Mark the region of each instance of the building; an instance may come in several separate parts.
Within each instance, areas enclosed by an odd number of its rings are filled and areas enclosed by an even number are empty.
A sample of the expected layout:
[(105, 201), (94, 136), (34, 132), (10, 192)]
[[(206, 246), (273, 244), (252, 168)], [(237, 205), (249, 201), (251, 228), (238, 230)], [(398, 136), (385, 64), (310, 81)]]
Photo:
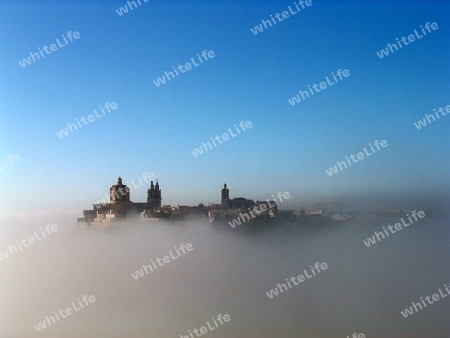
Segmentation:
[(242, 197), (238, 197), (231, 200), (230, 201), (229, 208), (233, 209), (242, 210), (246, 210), (252, 208), (255, 204), (256, 203), (252, 200), (247, 199)]
[(161, 200), (162, 200), (161, 196), (161, 192), (158, 181), (157, 181), (155, 186), (153, 185), (153, 181), (151, 181), (151, 184), (149, 189), (148, 190), (148, 194), (147, 203), (149, 206), (151, 211), (155, 212), (161, 209)]
[(256, 201), (255, 208), (261, 212), (257, 215), (260, 217), (274, 217), (277, 215), (278, 209), (277, 210), (277, 205), (274, 201), (270, 201), (266, 200), (268, 201)]
[(230, 199), (229, 194), (229, 190), (226, 183), (225, 183), (221, 191), (221, 205), (215, 205), (213, 204), (207, 208), (209, 222), (226, 221), (242, 217), (242, 214), (247, 214), (249, 218), (255, 219), (261, 219), (274, 218), (277, 214), (277, 204), (273, 201), (265, 200), (267, 201), (257, 201), (256, 203), (252, 200), (241, 197)]
[(227, 184), (225, 183), (223, 188), (221, 191), (221, 208), (224, 209), (228, 209), (230, 204), (229, 193), (229, 189), (227, 188)]
[(123, 185), (121, 177), (119, 177), (116, 185), (112, 185), (110, 189), (110, 205), (114, 206), (115, 211), (123, 213), (130, 202), (130, 189), (126, 186), (128, 185)]
[(229, 189), (227, 188), (227, 184), (225, 183), (223, 188), (221, 191), (221, 209), (224, 210), (230, 210), (228, 209), (237, 210), (246, 210), (253, 207), (255, 204), (254, 200), (249, 200), (242, 197), (240, 197), (232, 199), (229, 198)]
[(130, 200), (130, 188), (126, 185), (124, 185), (121, 177), (119, 177), (117, 183), (110, 188), (110, 198), (109, 203), (94, 204), (92, 210), (84, 210), (83, 212), (84, 218), (78, 218), (78, 222), (101, 226), (109, 224), (111, 222), (127, 218), (137, 217), (149, 218), (168, 217), (167, 213), (162, 212), (161, 208), (162, 194), (158, 181), (155, 186), (152, 180), (148, 191), (147, 202), (139, 202), (135, 203)]

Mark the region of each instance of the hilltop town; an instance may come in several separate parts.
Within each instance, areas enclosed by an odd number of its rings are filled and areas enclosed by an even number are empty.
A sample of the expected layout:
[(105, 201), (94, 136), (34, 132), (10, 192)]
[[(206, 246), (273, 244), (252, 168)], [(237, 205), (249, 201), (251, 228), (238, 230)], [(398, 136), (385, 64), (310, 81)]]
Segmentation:
[[(148, 222), (163, 221), (178, 221), (185, 220), (190, 216), (199, 216), (211, 222), (228, 222), (231, 227), (245, 227), (256, 224), (277, 224), (288, 221), (299, 223), (326, 224), (333, 222), (346, 222), (353, 219), (363, 218), (367, 220), (377, 220), (381, 218), (398, 217), (406, 214), (411, 211), (394, 209), (384, 210), (353, 211), (343, 212), (344, 198), (338, 199), (333, 203), (317, 203), (313, 210), (308, 211), (301, 208), (297, 210), (279, 210), (279, 205), (291, 196), (288, 192), (279, 192), (276, 196), (272, 195), (272, 200), (256, 201), (242, 197), (230, 198), (230, 193), (226, 182), (221, 190), (221, 199), (220, 204), (211, 203), (206, 206), (202, 204), (195, 206), (188, 206), (178, 205), (174, 206), (162, 204), (162, 191), (158, 182), (151, 181), (148, 189), (146, 202), (134, 202), (130, 199), (131, 191), (130, 187), (124, 184), (120, 176), (117, 183), (112, 185), (109, 190), (109, 203), (103, 202), (94, 203), (92, 209), (83, 211), (83, 217), (77, 219), (78, 226), (84, 226), (101, 227), (108, 226), (114, 223), (134, 221)], [(431, 217), (436, 216), (429, 207), (425, 209)]]

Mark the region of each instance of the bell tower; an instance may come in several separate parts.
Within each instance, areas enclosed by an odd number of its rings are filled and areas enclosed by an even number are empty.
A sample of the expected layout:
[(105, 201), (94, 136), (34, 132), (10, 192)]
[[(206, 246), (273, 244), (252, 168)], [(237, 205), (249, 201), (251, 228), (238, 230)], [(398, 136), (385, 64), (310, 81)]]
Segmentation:
[(227, 188), (227, 184), (225, 183), (223, 188), (221, 191), (221, 208), (224, 209), (228, 209), (229, 207), (229, 189)]
[(159, 210), (161, 207), (162, 196), (162, 192), (159, 186), (158, 180), (155, 186), (152, 180), (151, 183), (149, 190), (148, 188), (148, 195), (147, 202), (149, 205), (151, 210), (154, 211)]

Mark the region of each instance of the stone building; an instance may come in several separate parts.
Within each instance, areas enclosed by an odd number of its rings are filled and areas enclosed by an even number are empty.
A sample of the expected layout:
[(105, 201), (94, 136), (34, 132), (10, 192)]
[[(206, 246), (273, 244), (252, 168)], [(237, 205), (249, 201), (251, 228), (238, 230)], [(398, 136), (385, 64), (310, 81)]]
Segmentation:
[(92, 210), (84, 210), (83, 212), (84, 218), (78, 218), (78, 223), (90, 223), (94, 225), (105, 225), (112, 221), (116, 221), (120, 219), (135, 217), (142, 217), (144, 214), (146, 218), (151, 217), (158, 217), (161, 213), (161, 204), (162, 200), (161, 191), (158, 181), (155, 186), (152, 181), (147, 193), (147, 202), (132, 202), (130, 199), (130, 194), (131, 190), (127, 185), (123, 184), (122, 178), (119, 176), (117, 184), (110, 186), (109, 203), (94, 204)]
[(229, 189), (227, 188), (227, 184), (225, 183), (223, 188), (221, 191), (221, 209), (226, 210), (232, 209), (235, 210), (239, 209), (240, 210), (246, 210), (253, 207), (255, 204), (253, 200), (251, 200), (241, 197), (230, 199), (229, 196)]
[(153, 181), (151, 181), (151, 185), (149, 189), (148, 190), (147, 204), (149, 205), (149, 209), (154, 212), (161, 209), (161, 200), (162, 202), (161, 194), (161, 190), (157, 181), (155, 186), (153, 183)]
[(227, 184), (225, 183), (223, 188), (221, 191), (221, 208), (224, 209), (228, 209), (229, 207), (230, 202), (229, 195), (229, 189), (227, 188)]
[(110, 205), (114, 205), (114, 209), (119, 212), (124, 212), (125, 209), (128, 204), (129, 206), (130, 200), (130, 189), (126, 186), (128, 185), (123, 185), (121, 177), (119, 177), (116, 185), (112, 185), (110, 189)]

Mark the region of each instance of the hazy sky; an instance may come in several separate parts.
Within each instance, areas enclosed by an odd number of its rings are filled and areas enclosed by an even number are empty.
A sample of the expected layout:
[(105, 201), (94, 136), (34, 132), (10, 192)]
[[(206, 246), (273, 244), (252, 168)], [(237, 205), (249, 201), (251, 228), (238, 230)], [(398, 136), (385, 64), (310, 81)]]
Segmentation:
[[(74, 3), (51, 1), (1, 2), (0, 9), (2, 50), (1, 81), (0, 166), (9, 154), (19, 154), (21, 159), (0, 171), (0, 182), (7, 197), (0, 208), (4, 211), (38, 210), (83, 210), (104, 195), (120, 174), (126, 184), (145, 173), (153, 173), (159, 178), (164, 204), (191, 204), (219, 202), (221, 185), (227, 180), (231, 197), (243, 196), (254, 199), (265, 199), (280, 191), (290, 191), (293, 202), (333, 195), (431, 193), (448, 190), (448, 125), (450, 118), (445, 117), (419, 130), (413, 124), (435, 109), (448, 105), (449, 49), (448, 4), (417, 2), (402, 3), (313, 1), (311, 6), (256, 35), (250, 29), (293, 5), (293, 1), (150, 1), (146, 3), (119, 17), (115, 10), (125, 5), (125, 1), (82, 1)], [(387, 140), (388, 147), (331, 177), (324, 171), (348, 156), (359, 152), (376, 140)], [(439, 28), (382, 59), (375, 54), (397, 39), (411, 34), (427, 22), (436, 22)], [(242, 121), (252, 121), (252, 128), (197, 157), (191, 151)], [(287, 101), (310, 85), (324, 81), (339, 69), (349, 69), (349, 76), (294, 106)], [(158, 87), (152, 82), (175, 66), (189, 62), (204, 50), (214, 52), (215, 57)], [(118, 108), (60, 139), (56, 133), (77, 119), (87, 116), (106, 102), (117, 102)], [(80, 37), (24, 68), (17, 63), (70, 32), (79, 31)], [(145, 201), (146, 186), (132, 193), (131, 200)]]

